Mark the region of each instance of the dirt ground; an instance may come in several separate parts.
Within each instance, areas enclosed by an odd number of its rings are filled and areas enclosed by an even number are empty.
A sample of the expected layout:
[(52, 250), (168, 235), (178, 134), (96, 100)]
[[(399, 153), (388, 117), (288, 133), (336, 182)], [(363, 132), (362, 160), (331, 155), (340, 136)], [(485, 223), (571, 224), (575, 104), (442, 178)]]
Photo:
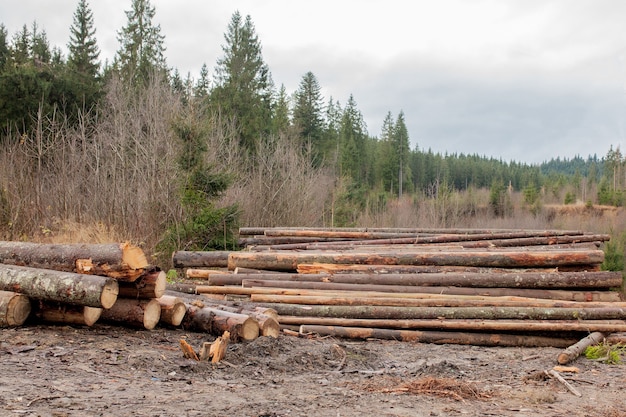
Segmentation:
[(554, 367), (560, 348), (490, 348), (470, 346), (425, 344), (377, 340), (357, 341), (328, 338), (307, 339), (282, 335), (278, 339), (261, 337), (250, 343), (230, 343), (224, 361), (214, 364), (184, 359), (178, 341), (183, 338), (195, 348), (215, 338), (206, 334), (158, 328), (152, 331), (136, 330), (96, 323), (92, 328), (34, 325), (0, 330), (0, 416), (252, 416), (259, 417), (300, 416), (605, 416), (626, 416), (626, 365), (608, 365), (579, 357), (573, 364), (581, 371), (568, 377), (570, 382), (583, 396), (577, 397), (558, 382), (544, 377), (543, 371)]

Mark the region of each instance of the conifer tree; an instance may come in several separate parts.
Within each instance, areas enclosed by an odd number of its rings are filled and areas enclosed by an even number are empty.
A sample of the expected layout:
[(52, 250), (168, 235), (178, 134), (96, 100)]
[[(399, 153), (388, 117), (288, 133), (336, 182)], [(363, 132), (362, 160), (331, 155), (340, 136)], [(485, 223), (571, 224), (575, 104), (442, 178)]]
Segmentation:
[(201, 66), (200, 77), (196, 83), (193, 90), (194, 97), (201, 99), (206, 98), (209, 92), (209, 81), (208, 77), (209, 77), (208, 69), (206, 63)]
[(293, 121), (305, 146), (309, 143), (311, 143), (315, 158), (319, 161), (322, 154), (323, 145), (322, 144), (324, 128), (323, 109), (323, 100), (321, 94), (321, 88), (314, 74), (309, 71), (303, 76), (298, 89), (295, 93), (295, 103), (293, 113)]
[(400, 198), (403, 193), (403, 186), (410, 176), (408, 160), (410, 150), (408, 130), (405, 123), (404, 113), (401, 111), (398, 116), (394, 128), (393, 135), (394, 149), (396, 154), (398, 182), (398, 194)]
[(68, 45), (69, 52), (68, 63), (69, 68), (77, 73), (87, 76), (94, 80), (97, 78), (100, 65), (98, 59), (100, 53), (95, 36), (96, 31), (94, 26), (93, 15), (86, 0), (80, 0), (73, 17), (73, 23), (70, 29), (70, 41)]
[(287, 132), (290, 126), (290, 121), (289, 98), (287, 95), (285, 87), (283, 83), (279, 89), (278, 96), (276, 100), (276, 104), (273, 109), (272, 124), (272, 133), (277, 134)]
[(358, 109), (354, 98), (351, 94), (343, 112), (340, 130), (340, 160), (341, 174), (351, 177), (356, 183), (365, 184), (367, 180), (365, 177), (366, 172), (365, 149), (366, 130), (362, 115)]
[(8, 40), (8, 33), (4, 24), (0, 24), (0, 71), (2, 71), (6, 63), (10, 59), (10, 54)]

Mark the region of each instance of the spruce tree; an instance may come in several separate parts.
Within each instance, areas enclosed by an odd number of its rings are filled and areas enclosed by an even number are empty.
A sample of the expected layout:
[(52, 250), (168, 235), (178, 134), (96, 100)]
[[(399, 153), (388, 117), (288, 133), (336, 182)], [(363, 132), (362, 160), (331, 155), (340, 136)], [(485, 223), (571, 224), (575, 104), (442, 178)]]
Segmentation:
[(4, 24), (0, 24), (0, 72), (3, 70), (6, 63), (10, 59), (10, 54), (8, 42), (8, 33)]
[(287, 95), (285, 87), (283, 83), (279, 89), (278, 96), (276, 100), (276, 104), (273, 109), (272, 124), (272, 133), (275, 134), (284, 133), (288, 131), (290, 127), (290, 121), (289, 98)]
[(393, 135), (394, 149), (396, 154), (397, 168), (396, 172), (398, 180), (398, 194), (400, 198), (403, 193), (403, 185), (407, 182), (410, 177), (408, 159), (410, 150), (408, 130), (405, 123), (404, 113), (401, 111), (398, 116), (395, 125)]
[(323, 106), (323, 101), (321, 93), (321, 88), (314, 74), (309, 71), (303, 76), (298, 89), (295, 93), (295, 103), (293, 113), (293, 122), (305, 146), (310, 143), (312, 147), (316, 160), (319, 160), (322, 154), (323, 146), (322, 142), (324, 129)]
[(93, 15), (86, 0), (80, 0), (73, 17), (73, 23), (70, 29), (70, 41), (68, 45), (69, 52), (68, 65), (71, 70), (95, 80), (97, 77), (100, 65), (98, 59), (100, 53), (95, 36), (96, 31), (94, 27)]

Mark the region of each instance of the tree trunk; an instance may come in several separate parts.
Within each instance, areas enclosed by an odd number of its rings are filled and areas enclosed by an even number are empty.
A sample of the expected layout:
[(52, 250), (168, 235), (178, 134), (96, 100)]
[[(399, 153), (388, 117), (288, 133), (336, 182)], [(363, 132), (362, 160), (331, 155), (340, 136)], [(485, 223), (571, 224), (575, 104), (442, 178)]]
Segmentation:
[(231, 252), (225, 251), (175, 251), (172, 256), (172, 260), (174, 268), (203, 267), (226, 267), (228, 264), (228, 257)]
[(71, 304), (102, 308), (110, 308), (116, 301), (119, 289), (118, 282), (111, 278), (102, 276), (88, 275), (53, 270), (0, 264), (0, 290), (13, 291), (23, 293), (34, 299), (64, 302)]
[(483, 346), (533, 347), (565, 347), (575, 339), (571, 337), (553, 337), (530, 335), (500, 334), (451, 332), (433, 331), (418, 331), (351, 327), (304, 325), (300, 327), (300, 334), (315, 333), (319, 335), (355, 339), (385, 339), (412, 342), (443, 344), (453, 344)]
[(0, 327), (20, 326), (26, 321), (31, 311), (31, 304), (29, 299), (26, 295), (9, 291), (0, 291)]
[(165, 295), (163, 295), (156, 299), (159, 304), (161, 309), (160, 322), (170, 326), (176, 327), (180, 326), (186, 313), (187, 308), (184, 302), (181, 298)]
[(188, 268), (185, 272), (187, 279), (211, 279), (212, 277), (226, 275), (231, 275), (231, 273), (227, 271), (211, 269), (200, 269)]
[[(398, 274), (417, 273), (425, 274), (438, 273), (503, 273), (515, 271), (513, 269), (473, 267), (467, 266), (452, 266), (398, 265), (371, 265), (349, 264), (341, 264), (321, 263), (317, 262), (309, 264), (305, 263), (298, 264), (297, 272), (301, 274), (309, 274), (313, 275), (328, 274), (359, 274), (367, 273), (380, 275), (394, 273)], [(540, 271), (553, 272), (555, 268), (533, 268), (533, 271)], [(267, 271), (265, 272), (281, 273), (281, 271)], [(241, 270), (247, 268), (237, 268)]]
[(72, 305), (64, 303), (45, 301), (38, 301), (35, 316), (41, 320), (46, 322), (61, 323), (72, 325), (77, 325), (92, 326), (101, 316), (103, 309), (91, 307)]
[(125, 298), (148, 299), (161, 297), (165, 292), (167, 281), (165, 272), (160, 270), (153, 271), (144, 273), (141, 277), (133, 282), (119, 282), (119, 298)]
[[(600, 343), (607, 337), (607, 334), (603, 333), (599, 331), (595, 331), (576, 343), (568, 347), (564, 351), (559, 354), (557, 360), (560, 365), (564, 365), (572, 361), (582, 354), (587, 347)], [(617, 329), (612, 330), (618, 332), (622, 332), (626, 330), (615, 328)], [(613, 331), (608, 331), (610, 333)]]
[(155, 299), (146, 300), (144, 299), (137, 299), (119, 298), (116, 302), (110, 309), (103, 311), (101, 318), (106, 321), (114, 322), (131, 327), (144, 328), (148, 330), (154, 329), (160, 320), (161, 308), (159, 302)]
[(239, 235), (264, 235), (268, 232), (277, 230), (286, 231), (336, 231), (359, 232), (407, 233), (412, 234), (481, 234), (490, 233), (513, 232), (520, 231), (538, 236), (545, 235), (577, 235), (584, 234), (584, 231), (578, 230), (539, 230), (486, 228), (488, 229), (468, 228), (399, 228), (395, 227), (371, 228), (329, 227), (243, 227), (239, 228)]
[(84, 274), (109, 276), (121, 280), (133, 281), (139, 277), (149, 265), (142, 250), (127, 243), (99, 244), (43, 244), (24, 242), (6, 242), (0, 242), (0, 263)]

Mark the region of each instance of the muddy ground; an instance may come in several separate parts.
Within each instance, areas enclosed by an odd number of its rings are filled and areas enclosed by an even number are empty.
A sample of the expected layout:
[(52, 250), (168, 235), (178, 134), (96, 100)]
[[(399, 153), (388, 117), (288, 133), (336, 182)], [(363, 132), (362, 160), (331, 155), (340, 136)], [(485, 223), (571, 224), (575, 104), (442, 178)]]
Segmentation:
[(0, 330), (0, 415), (5, 416), (315, 416), (605, 416), (626, 416), (626, 365), (608, 365), (579, 357), (573, 364), (581, 370), (567, 378), (582, 395), (579, 399), (560, 383), (544, 377), (543, 371), (554, 367), (560, 348), (492, 348), (452, 345), (438, 345), (376, 340), (358, 341), (324, 338), (306, 339), (283, 335), (277, 339), (261, 337), (252, 342), (230, 344), (223, 362), (218, 364), (202, 363), (183, 358), (178, 341), (183, 338), (194, 347), (213, 340), (212, 336), (180, 330), (160, 329), (145, 332), (97, 323), (92, 328), (34, 325)]

